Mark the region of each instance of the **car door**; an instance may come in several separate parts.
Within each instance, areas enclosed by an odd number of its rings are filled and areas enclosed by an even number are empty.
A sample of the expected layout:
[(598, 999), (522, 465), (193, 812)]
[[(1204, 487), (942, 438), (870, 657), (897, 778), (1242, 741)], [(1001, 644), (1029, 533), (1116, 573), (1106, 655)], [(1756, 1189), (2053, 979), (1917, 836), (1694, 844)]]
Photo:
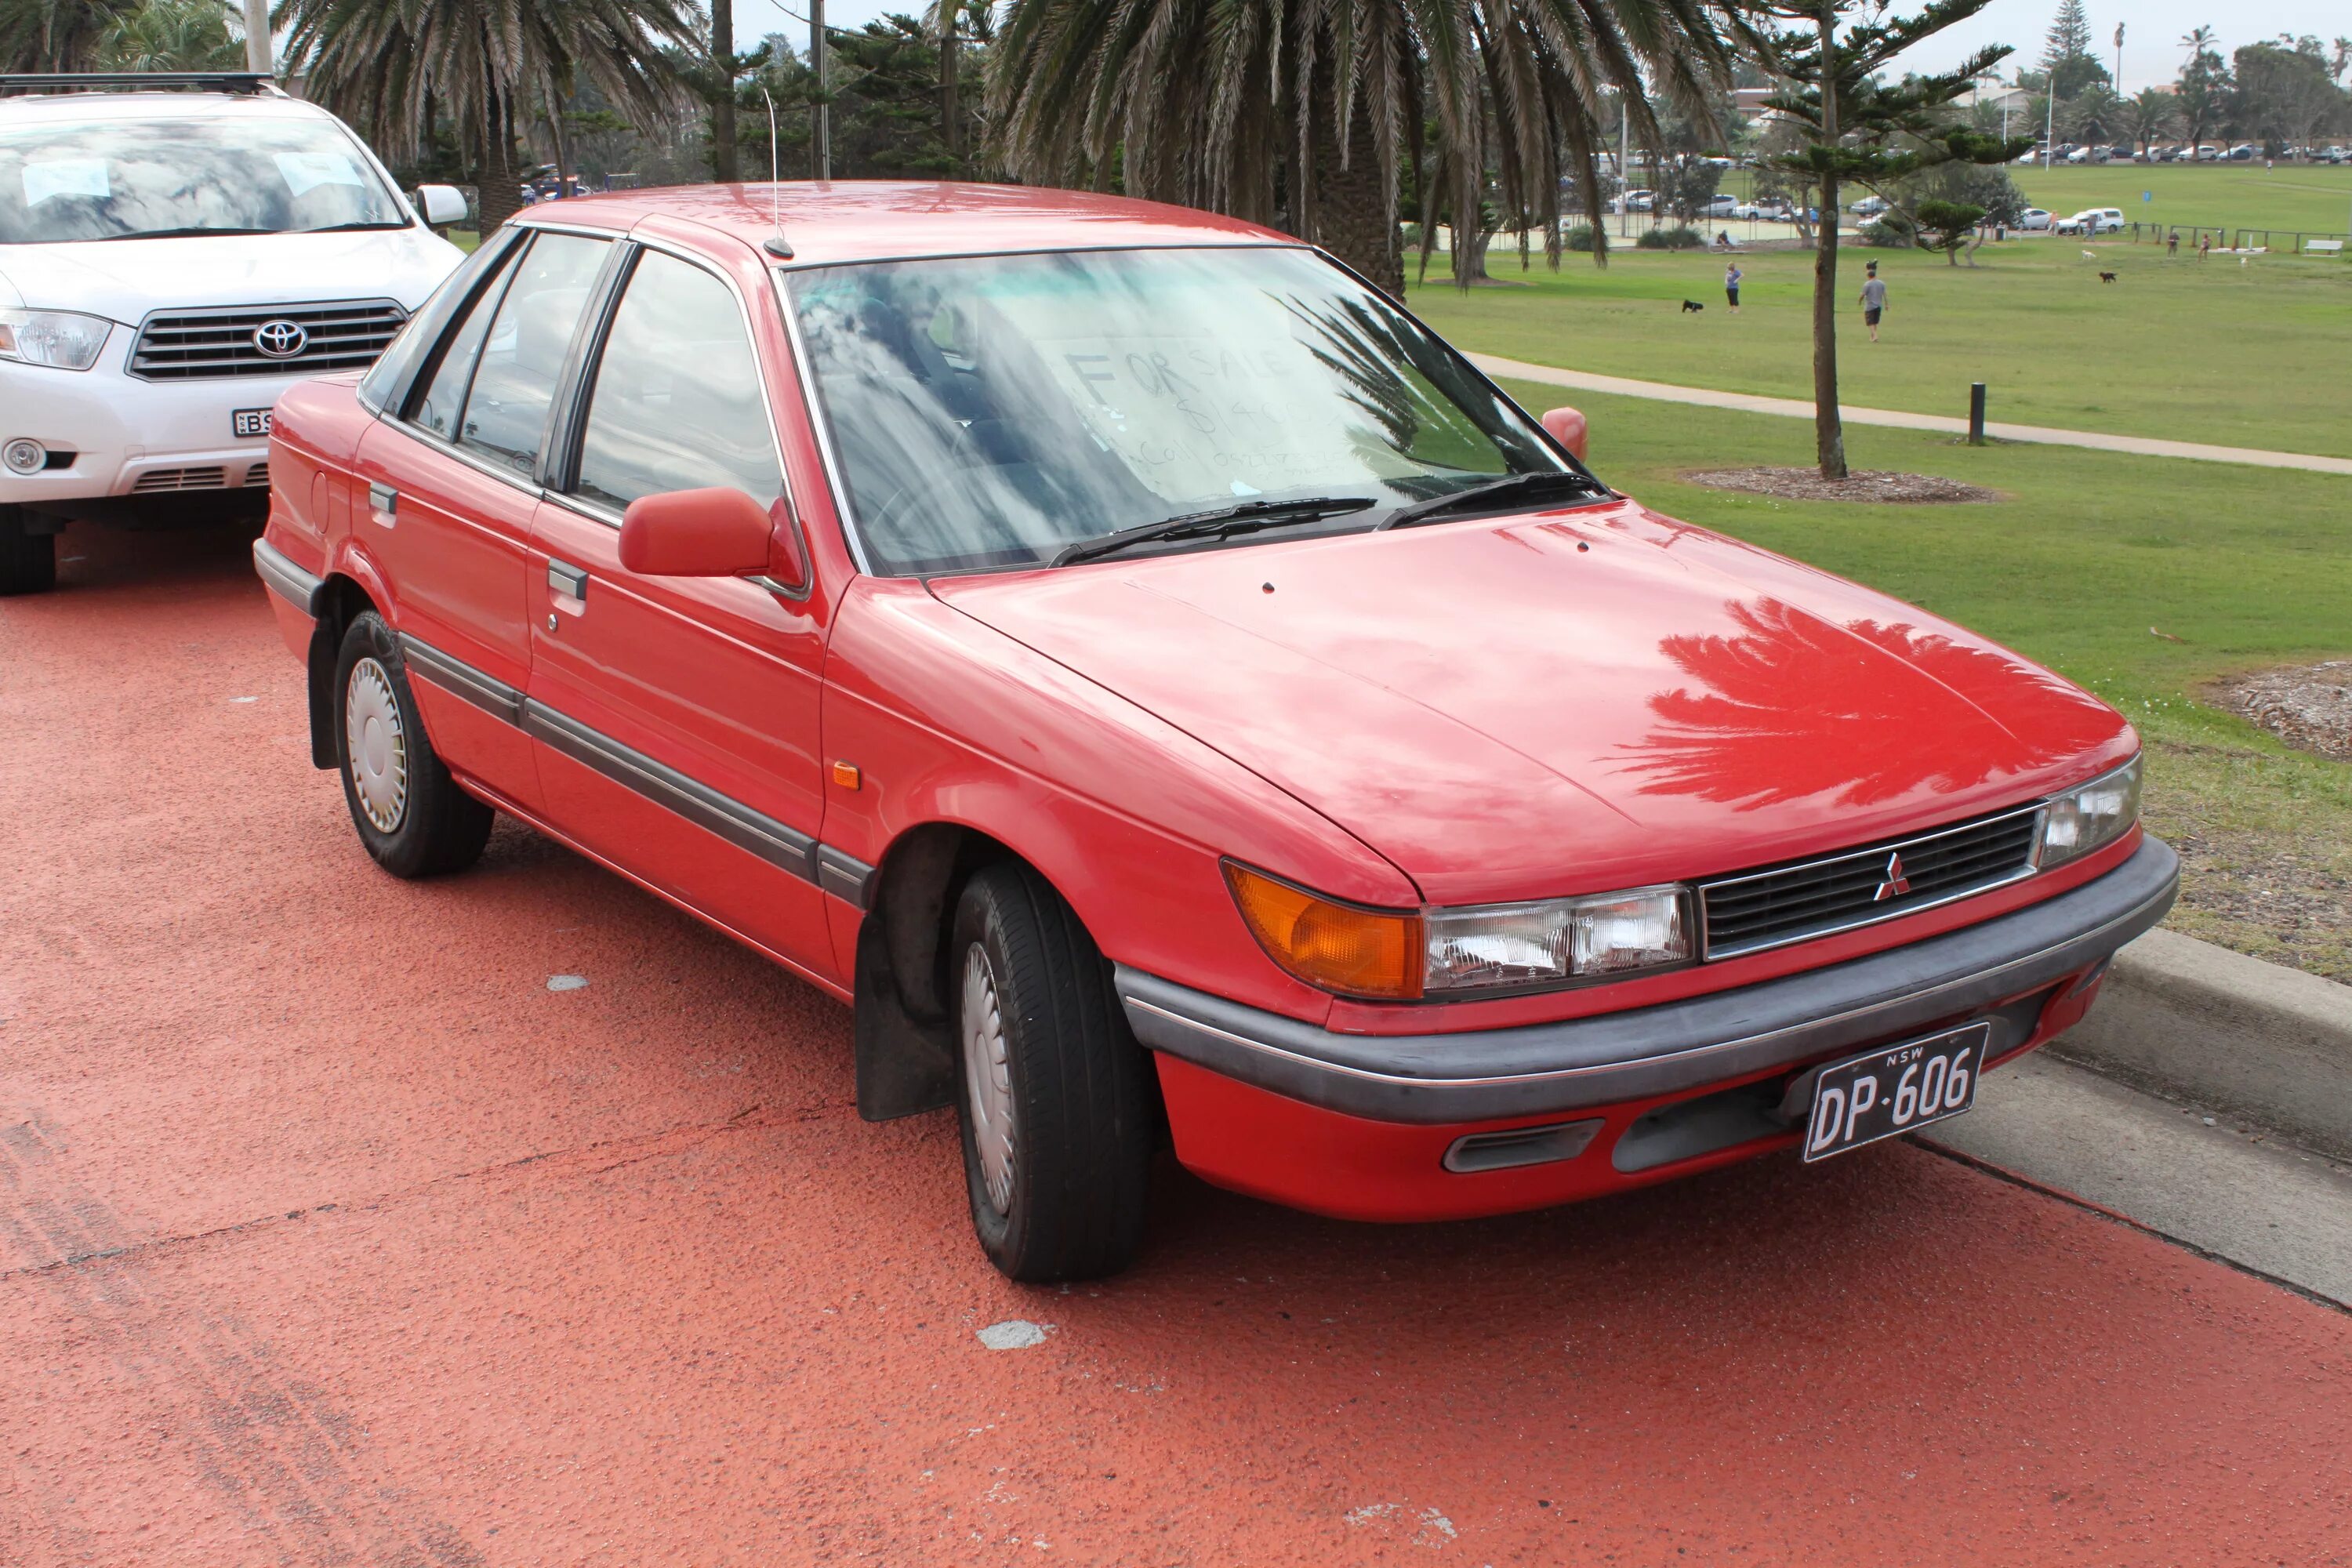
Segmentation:
[(518, 247), (459, 312), (399, 410), (370, 428), (357, 453), (366, 505), (354, 507), (354, 531), (383, 574), (415, 693), (437, 752), (462, 775), (524, 810), (537, 809), (541, 795), (535, 752), (520, 728), (520, 704), (530, 659), (527, 566), (532, 517), (539, 505), (538, 465), (564, 359), (595, 280), (614, 248), (611, 237), (541, 231)]
[[(602, 330), (591, 340), (561, 473), (552, 472), (532, 542), (533, 641), (528, 707), (551, 821), (591, 851), (812, 974), (838, 977), (816, 870), (822, 808), (818, 717), (827, 600), (820, 586), (788, 593), (768, 579), (658, 577), (629, 572), (619, 560), (620, 521), (630, 501), (657, 492), (726, 485), (743, 490), (779, 519), (789, 519), (782, 465), (742, 277), (683, 252), (633, 244)], [(755, 270), (757, 310), (778, 310)]]

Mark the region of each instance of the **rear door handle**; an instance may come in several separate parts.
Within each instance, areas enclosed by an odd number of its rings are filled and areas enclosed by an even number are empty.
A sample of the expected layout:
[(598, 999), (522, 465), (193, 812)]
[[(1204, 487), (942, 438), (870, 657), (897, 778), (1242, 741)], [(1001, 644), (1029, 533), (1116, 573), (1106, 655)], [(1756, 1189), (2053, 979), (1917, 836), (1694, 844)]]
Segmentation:
[(394, 487), (380, 482), (371, 482), (369, 486), (370, 517), (381, 526), (389, 529), (396, 526), (396, 513), (399, 493)]

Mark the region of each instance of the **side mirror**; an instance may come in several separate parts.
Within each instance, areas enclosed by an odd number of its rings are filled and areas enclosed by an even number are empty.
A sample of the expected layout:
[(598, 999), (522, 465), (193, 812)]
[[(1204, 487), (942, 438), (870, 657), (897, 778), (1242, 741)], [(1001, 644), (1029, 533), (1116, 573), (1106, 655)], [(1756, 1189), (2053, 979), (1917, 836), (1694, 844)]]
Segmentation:
[(1587, 458), (1587, 422), (1584, 416), (1576, 408), (1562, 406), (1547, 411), (1540, 417), (1541, 426), (1580, 463)]
[(463, 193), (455, 186), (444, 184), (425, 184), (418, 187), (417, 195), (425, 221), (429, 226), (439, 227), (463, 223), (467, 215), (467, 204)]
[(625, 570), (646, 575), (703, 577), (770, 576), (787, 588), (798, 588), (806, 576), (787, 523), (780, 527), (781, 501), (775, 517), (742, 490), (719, 487), (658, 493), (640, 498), (626, 507), (619, 541), (619, 558)]

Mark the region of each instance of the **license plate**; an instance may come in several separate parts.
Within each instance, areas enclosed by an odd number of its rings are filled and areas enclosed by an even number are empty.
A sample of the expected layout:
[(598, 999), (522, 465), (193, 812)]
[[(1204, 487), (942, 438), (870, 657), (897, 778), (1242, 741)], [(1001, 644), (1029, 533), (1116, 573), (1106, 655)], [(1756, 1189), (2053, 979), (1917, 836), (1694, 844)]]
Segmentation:
[(1803, 1150), (1803, 1160), (1810, 1163), (1970, 1110), (1991, 1023), (1979, 1022), (1920, 1040), (1879, 1049), (1822, 1068), (1817, 1080)]
[(232, 416), (233, 435), (237, 437), (267, 437), (271, 434), (273, 422), (273, 410), (269, 408), (235, 409)]

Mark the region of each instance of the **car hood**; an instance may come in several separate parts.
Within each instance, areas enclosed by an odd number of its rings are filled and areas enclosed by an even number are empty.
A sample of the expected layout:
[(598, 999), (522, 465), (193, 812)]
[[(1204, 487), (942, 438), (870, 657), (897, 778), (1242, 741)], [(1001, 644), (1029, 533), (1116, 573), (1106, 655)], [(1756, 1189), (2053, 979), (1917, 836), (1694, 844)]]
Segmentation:
[(421, 227), (323, 234), (194, 237), (0, 246), (0, 304), (80, 311), (134, 325), (152, 311), (215, 307), (291, 304), (318, 300), (390, 298), (413, 312), (462, 258), (462, 251)]
[(2034, 798), (2130, 755), (2138, 742), (2118, 713), (2043, 669), (1915, 607), (1720, 536), (1619, 502), (1600, 508), (932, 583), (940, 600), (1123, 695), (1289, 792), (1395, 862), (1433, 903), (1497, 900), (1598, 890), (1729, 871), (1881, 838)]

